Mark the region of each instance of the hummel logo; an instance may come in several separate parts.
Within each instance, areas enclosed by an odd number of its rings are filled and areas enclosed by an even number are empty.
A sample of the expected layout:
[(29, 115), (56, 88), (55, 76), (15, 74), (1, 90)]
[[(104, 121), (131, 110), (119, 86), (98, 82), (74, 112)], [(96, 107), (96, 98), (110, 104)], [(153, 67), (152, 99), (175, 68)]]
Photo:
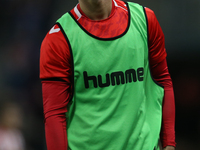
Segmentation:
[(56, 28), (56, 30), (54, 25), (49, 32), (49, 34), (56, 33), (60, 31), (60, 28)]
[[(144, 80), (144, 69), (145, 68), (141, 67), (136, 70), (134, 69), (129, 69), (124, 72), (120, 71), (116, 72), (113, 72), (110, 74), (107, 73), (105, 76), (107, 77), (102, 77), (102, 75), (94, 76), (88, 76), (88, 75), (87, 71), (84, 71), (83, 74), (85, 86), (85, 88), (90, 88), (91, 84), (93, 83), (94, 88), (97, 88), (98, 86), (102, 88), (107, 87), (111, 85), (113, 86), (123, 84), (132, 83), (130, 82), (135, 82), (139, 81), (140, 82)], [(102, 79), (103, 78), (107, 80), (104, 83)]]

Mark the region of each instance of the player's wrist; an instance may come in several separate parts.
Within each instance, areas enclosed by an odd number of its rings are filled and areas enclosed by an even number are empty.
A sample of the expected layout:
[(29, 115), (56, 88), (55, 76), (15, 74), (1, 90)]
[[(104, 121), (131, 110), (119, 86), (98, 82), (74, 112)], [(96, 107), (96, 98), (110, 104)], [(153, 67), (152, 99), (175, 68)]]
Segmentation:
[(166, 146), (166, 147), (162, 149), (164, 150), (175, 150), (175, 147), (173, 146)]

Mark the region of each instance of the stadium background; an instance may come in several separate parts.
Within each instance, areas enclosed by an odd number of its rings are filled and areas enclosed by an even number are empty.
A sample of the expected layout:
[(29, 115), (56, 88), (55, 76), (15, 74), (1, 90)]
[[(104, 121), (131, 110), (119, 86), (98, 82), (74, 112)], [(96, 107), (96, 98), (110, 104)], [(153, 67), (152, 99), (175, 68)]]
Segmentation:
[[(64, 13), (72, 8), (78, 1), (70, 0), (42, 0), (38, 1), (34, 0), (0, 0), (0, 110), (1, 114), (4, 107), (7, 102), (14, 104), (20, 109), (20, 114), (18, 122), (22, 122), (17, 127), (21, 132), (25, 140), (26, 146), (26, 150), (46, 150), (45, 145), (42, 102), (41, 84), (39, 78), (39, 53), (41, 42), (45, 35), (59, 17)], [(134, 1), (152, 9), (155, 13), (165, 34), (168, 63), (174, 86), (176, 105), (176, 124), (177, 150), (195, 150), (199, 148), (198, 144), (200, 140), (200, 80), (199, 76), (200, 54), (200, 1), (198, 0), (139, 0), (134, 0)]]

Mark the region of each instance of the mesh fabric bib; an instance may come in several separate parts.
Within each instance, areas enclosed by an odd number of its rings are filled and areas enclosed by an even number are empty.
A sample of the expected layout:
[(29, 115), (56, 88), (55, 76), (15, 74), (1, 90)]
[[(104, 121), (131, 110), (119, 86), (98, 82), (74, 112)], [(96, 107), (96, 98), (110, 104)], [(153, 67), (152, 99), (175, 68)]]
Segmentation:
[(69, 111), (67, 114), (67, 133), (69, 149), (74, 150), (152, 150), (157, 148), (161, 124), (162, 112), (162, 101), (164, 92), (163, 88), (154, 82), (151, 76), (149, 67), (147, 33), (147, 25), (143, 6), (133, 3), (128, 3), (127, 5), (129, 12), (129, 24), (126, 31), (121, 35), (117, 37), (109, 39), (102, 39), (90, 34), (74, 19), (70, 13), (67, 13), (60, 18), (58, 22), (71, 48), (71, 53), (73, 61), (74, 90), (73, 97), (69, 107)]

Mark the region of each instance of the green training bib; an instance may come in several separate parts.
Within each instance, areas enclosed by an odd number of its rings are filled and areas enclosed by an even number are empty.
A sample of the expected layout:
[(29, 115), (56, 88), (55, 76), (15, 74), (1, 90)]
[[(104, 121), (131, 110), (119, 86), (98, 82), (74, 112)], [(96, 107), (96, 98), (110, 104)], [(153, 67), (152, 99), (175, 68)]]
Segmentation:
[(152, 150), (157, 149), (161, 125), (162, 113), (162, 103), (164, 92), (163, 88), (154, 82), (151, 76), (149, 67), (148, 50), (147, 25), (143, 6), (133, 3), (127, 3), (129, 14), (129, 24), (126, 31), (122, 35), (115, 38), (107, 39), (103, 39), (96, 37), (85, 31), (77, 21), (68, 13), (62, 16), (57, 22), (60, 26), (71, 48), (71, 53), (73, 61), (74, 90), (73, 94), (73, 98), (69, 106), (69, 111), (67, 114), (67, 133), (69, 149), (74, 150)]

